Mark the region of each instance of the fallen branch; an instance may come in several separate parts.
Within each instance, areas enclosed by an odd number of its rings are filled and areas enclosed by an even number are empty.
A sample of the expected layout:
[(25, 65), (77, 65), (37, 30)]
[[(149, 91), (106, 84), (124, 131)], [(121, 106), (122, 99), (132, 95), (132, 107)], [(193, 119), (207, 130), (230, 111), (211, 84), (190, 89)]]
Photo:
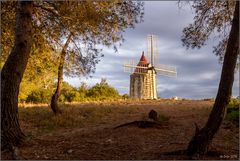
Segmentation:
[(120, 125), (116, 127), (113, 128), (115, 129), (126, 126), (136, 126), (140, 128), (161, 128), (166, 127), (160, 123), (156, 121), (133, 121), (131, 122), (125, 123)]
[(160, 128), (167, 127), (165, 126), (160, 122), (157, 119), (157, 115), (158, 115), (156, 111), (152, 110), (151, 110), (148, 115), (148, 118), (151, 120), (146, 120), (134, 121), (122, 124), (118, 126), (114, 127), (114, 129), (115, 129), (126, 126), (136, 126), (140, 128)]

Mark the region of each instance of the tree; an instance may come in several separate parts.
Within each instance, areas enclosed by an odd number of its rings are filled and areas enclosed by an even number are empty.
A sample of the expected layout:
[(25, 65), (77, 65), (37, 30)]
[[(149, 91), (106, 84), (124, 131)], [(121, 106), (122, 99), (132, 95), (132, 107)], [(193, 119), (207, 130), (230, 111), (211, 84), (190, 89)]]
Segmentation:
[[(47, 46), (49, 45), (38, 45), (33, 42), (33, 44), (28, 63), (25, 71), (20, 85), (19, 96), (18, 98), (19, 102), (24, 102), (28, 99), (31, 103), (31, 99), (27, 97), (32, 93), (36, 93), (37, 91), (41, 91), (51, 96), (53, 91), (55, 88), (55, 82), (57, 74), (57, 68), (56, 57), (58, 57), (57, 53), (55, 53)], [(42, 101), (46, 104), (47, 102)]]
[(58, 104), (57, 103), (61, 93), (62, 84), (63, 80), (63, 70), (65, 58), (67, 52), (66, 50), (70, 42), (72, 35), (73, 34), (70, 34), (63, 48), (60, 56), (60, 60), (58, 68), (58, 73), (57, 86), (56, 90), (51, 99), (51, 107), (54, 113), (56, 114), (61, 113), (61, 112), (58, 107)]
[[(7, 53), (11, 50), (11, 45), (7, 46), (0, 51), (7, 51), (1, 54), (8, 58), (2, 68), (1, 77), (1, 109), (2, 123), (1, 121), (2, 130), (1, 134), (2, 146), (8, 146), (17, 145), (23, 140), (24, 136), (20, 128), (18, 120), (18, 101), (19, 87), (27, 64), (31, 49), (33, 40), (39, 44), (43, 43), (38, 38), (32, 35), (32, 30), (36, 28), (36, 33), (54, 50), (59, 52), (64, 46), (63, 42), (70, 34), (74, 35), (71, 46), (75, 46), (75, 48), (69, 49), (65, 52), (70, 53), (65, 60), (71, 60), (75, 66), (71, 72), (73, 74), (88, 73), (94, 71), (95, 65), (99, 60), (99, 52), (94, 45), (101, 44), (109, 46), (114, 42), (118, 42), (122, 37), (121, 32), (125, 27), (134, 25), (142, 15), (142, 2), (134, 2), (122, 1), (113, 3), (106, 1), (99, 2), (85, 1), (67, 1), (57, 2), (45, 1), (23, 2), (11, 2), (1, 2), (1, 4), (6, 4), (7, 10), (1, 10), (1, 15), (5, 15), (8, 11), (10, 19), (16, 15), (16, 20), (11, 23), (16, 23), (15, 36), (12, 52)], [(11, 39), (11, 30), (7, 30), (4, 32), (1, 30), (7, 43), (9, 36)], [(103, 34), (106, 29), (111, 36), (107, 36)], [(85, 52), (81, 50), (82, 45), (85, 51)], [(17, 4), (16, 13), (14, 9)], [(107, 14), (108, 19), (104, 19)], [(95, 29), (97, 23), (98, 30)], [(118, 22), (122, 28), (115, 22)], [(117, 17), (118, 14), (123, 16)], [(89, 19), (92, 21), (85, 21)], [(74, 22), (78, 19), (77, 23)], [(82, 44), (76, 44), (80, 42)], [(135, 15), (140, 15), (139, 17)]]
[(214, 37), (220, 39), (220, 41), (213, 48), (213, 53), (215, 53), (219, 58), (220, 62), (222, 62), (225, 52), (227, 44), (231, 26), (231, 22), (233, 17), (234, 7), (235, 4), (234, 1), (217, 1), (205, 0), (203, 1), (194, 1), (192, 6), (195, 10), (196, 17), (195, 15), (194, 19), (194, 23), (190, 24), (188, 27), (184, 28), (182, 38), (183, 45), (187, 47), (188, 48), (200, 48), (205, 45), (206, 45), (206, 41), (211, 38), (214, 34)]
[(24, 139), (24, 135), (20, 128), (18, 118), (18, 101), (19, 87), (27, 64), (31, 49), (32, 43), (32, 22), (33, 2), (29, 1), (24, 2), (20, 0), (17, 4), (16, 18), (16, 22), (15, 39), (13, 48), (4, 65), (1, 72), (1, 129), (2, 127), (1, 135), (1, 139), (2, 147), (10, 147), (18, 145)]
[(0, 47), (1, 52), (0, 63), (0, 67), (2, 68), (7, 58), (10, 53), (12, 46), (13, 48), (14, 40), (14, 29), (16, 25), (16, 2), (8, 2), (8, 3), (1, 1), (1, 49)]
[[(221, 77), (217, 94), (213, 108), (210, 114), (207, 122), (205, 126), (201, 129), (196, 128), (196, 132), (189, 144), (187, 151), (189, 155), (194, 155), (205, 154), (208, 150), (208, 148), (214, 136), (219, 129), (222, 123), (225, 116), (226, 111), (226, 107), (230, 100), (232, 91), (232, 87), (234, 79), (234, 71), (236, 66), (237, 60), (239, 53), (239, 2), (237, 1), (234, 2), (230, 1), (200, 1), (196, 3), (197, 15), (194, 24), (191, 24), (190, 27), (184, 29), (183, 43), (188, 47), (191, 45), (193, 47), (201, 47), (204, 43), (209, 37), (212, 32), (217, 28), (219, 32), (223, 32), (222, 27), (228, 22), (231, 27), (230, 32), (226, 34), (229, 35), (228, 39), (223, 39), (217, 47), (220, 49), (216, 51), (226, 52), (223, 55), (223, 63)], [(231, 9), (230, 5), (235, 5), (235, 9)], [(226, 50), (223, 41), (227, 43)], [(202, 30), (204, 26), (208, 26), (206, 29)]]
[[(51, 33), (47, 35), (53, 35), (47, 39), (51, 41), (49, 43), (56, 42), (61, 45), (61, 39), (66, 39), (66, 42), (63, 46), (60, 56), (58, 68), (58, 77), (56, 90), (51, 99), (51, 108), (55, 114), (61, 113), (58, 107), (58, 99), (60, 95), (63, 79), (63, 74), (70, 76), (75, 76), (86, 75), (95, 71), (95, 65), (99, 62), (99, 58), (103, 56), (100, 52), (101, 50), (96, 46), (98, 45), (113, 46), (116, 50), (116, 43), (121, 41), (123, 38), (121, 33), (128, 27), (134, 27), (134, 24), (140, 22), (142, 19), (142, 9), (143, 2), (121, 1), (116, 1), (109, 2), (107, 1), (95, 1), (59, 2), (55, 3), (47, 2), (40, 3), (34, 6), (48, 12), (46, 13), (42, 12), (42, 16), (35, 17), (40, 22), (39, 26), (47, 24), (49, 20), (44, 18), (49, 16), (53, 22), (50, 27), (59, 32), (55, 35)], [(46, 33), (49, 33), (49, 29), (45, 29)]]
[[(19, 96), (18, 98), (19, 102), (25, 102), (29, 94), (35, 91), (40, 89), (44, 89), (49, 90), (51, 96), (53, 88), (54, 80), (56, 79), (57, 71), (57, 67), (56, 69), (57, 64), (55, 60), (59, 55), (53, 51), (47, 43), (40, 31), (34, 23), (33, 25), (32, 32), (33, 36), (33, 40), (29, 60), (20, 85)], [(2, 68), (8, 57), (14, 44), (14, 32), (16, 21), (16, 7), (17, 1), (1, 1), (1, 51), (0, 64), (0, 68)]]
[[(105, 1), (99, 1), (95, 2), (91, 1), (60, 1), (56, 2), (46, 1), (34, 1), (33, 20), (34, 28), (43, 40), (39, 41), (39, 39), (34, 36), (34, 40), (40, 44), (47, 44), (51, 46), (54, 51), (60, 53), (58, 69), (58, 84), (55, 92), (52, 97), (51, 106), (54, 112), (58, 114), (59, 110), (57, 104), (58, 97), (60, 96), (61, 86), (64, 72), (68, 76), (74, 76), (85, 75), (95, 71), (95, 65), (99, 62), (99, 58), (103, 56), (100, 49), (96, 47), (99, 44), (110, 46), (114, 44), (114, 48), (116, 49), (116, 43), (123, 40), (121, 33), (126, 27), (134, 27), (134, 24), (142, 20), (143, 10), (143, 2), (121, 1), (116, 0), (111, 2)], [(4, 8), (7, 12), (10, 18), (12, 18), (14, 14), (14, 2), (4, 2)], [(2, 42), (7, 42), (9, 35), (7, 34), (12, 32), (8, 30), (4, 32), (6, 39)], [(8, 25), (7, 21), (8, 17), (5, 16), (5, 25)], [(8, 44), (6, 51), (12, 47)], [(7, 57), (7, 51), (3, 54)], [(64, 40), (68, 40), (65, 45)]]

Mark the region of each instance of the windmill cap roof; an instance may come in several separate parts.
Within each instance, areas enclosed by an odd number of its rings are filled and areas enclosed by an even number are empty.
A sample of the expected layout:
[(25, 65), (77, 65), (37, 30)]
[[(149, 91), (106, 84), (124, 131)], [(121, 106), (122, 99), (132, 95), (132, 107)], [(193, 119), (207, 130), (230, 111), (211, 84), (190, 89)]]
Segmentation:
[(142, 55), (140, 59), (139, 65), (144, 65), (148, 64), (148, 62), (144, 54), (144, 52), (142, 52)]
[[(142, 55), (138, 64), (136, 65), (139, 66), (147, 67), (149, 63), (148, 62), (144, 54), (144, 52), (142, 52)], [(146, 73), (147, 70), (146, 69), (138, 68), (138, 67), (133, 71), (136, 73)]]

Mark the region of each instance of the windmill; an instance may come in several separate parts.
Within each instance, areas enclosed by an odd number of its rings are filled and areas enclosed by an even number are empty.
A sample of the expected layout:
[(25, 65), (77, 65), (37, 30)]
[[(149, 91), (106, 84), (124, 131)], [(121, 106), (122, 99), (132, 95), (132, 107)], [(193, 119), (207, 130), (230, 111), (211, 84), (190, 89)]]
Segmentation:
[[(175, 66), (164, 65), (160, 64), (157, 63), (158, 50), (157, 48), (158, 36), (154, 35), (148, 35), (147, 38), (147, 59), (143, 52), (139, 62), (137, 63), (136, 63), (132, 60), (128, 61), (124, 63), (124, 72), (126, 72), (131, 73), (130, 78), (130, 98), (147, 99), (157, 99), (156, 77), (156, 75), (166, 76), (171, 77), (177, 77), (177, 73), (176, 68)], [(148, 60), (152, 60), (149, 64)]]

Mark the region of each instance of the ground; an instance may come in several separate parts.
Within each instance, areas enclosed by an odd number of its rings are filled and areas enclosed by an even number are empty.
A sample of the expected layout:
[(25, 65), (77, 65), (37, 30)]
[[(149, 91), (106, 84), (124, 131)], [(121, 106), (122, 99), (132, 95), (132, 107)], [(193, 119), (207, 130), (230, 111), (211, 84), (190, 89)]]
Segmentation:
[[(24, 159), (37, 160), (35, 159), (48, 160), (58, 159), (65, 160), (122, 160), (143, 160), (192, 159), (187, 156), (179, 154), (175, 155), (168, 155), (165, 153), (186, 149), (189, 142), (195, 131), (195, 122), (200, 127), (204, 126), (214, 101), (208, 100), (179, 100), (175, 101), (171, 100), (147, 100), (145, 101), (128, 101), (102, 102), (75, 104), (65, 104), (60, 107), (65, 112), (60, 116), (54, 116), (48, 107), (22, 107), (19, 109), (21, 126), (24, 132), (27, 136), (27, 140), (20, 148), (21, 157)], [(215, 137), (211, 145), (210, 150), (215, 153), (204, 156), (199, 159), (231, 159), (235, 160), (239, 158), (239, 128), (234, 124), (225, 121), (220, 130)], [(155, 128), (150, 128), (142, 129), (135, 126), (125, 126), (120, 128), (112, 129), (121, 124), (133, 121), (146, 119), (148, 112), (152, 109), (157, 111), (161, 117), (166, 118), (162, 120), (163, 127), (159, 129)], [(2, 159), (12, 159), (8, 151), (2, 151)]]

